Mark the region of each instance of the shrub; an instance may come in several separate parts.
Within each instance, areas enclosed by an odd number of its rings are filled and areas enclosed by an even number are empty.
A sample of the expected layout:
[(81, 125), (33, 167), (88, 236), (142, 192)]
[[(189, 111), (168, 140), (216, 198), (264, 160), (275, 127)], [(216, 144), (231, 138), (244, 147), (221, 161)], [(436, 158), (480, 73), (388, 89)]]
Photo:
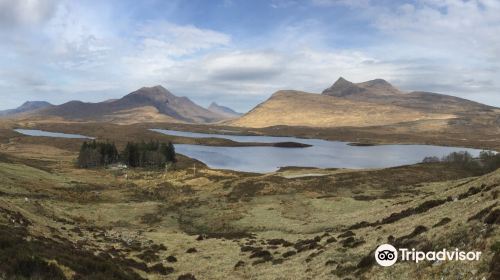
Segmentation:
[(422, 163), (437, 163), (441, 162), (444, 163), (471, 171), (479, 175), (491, 172), (499, 168), (500, 168), (500, 153), (495, 153), (491, 151), (482, 151), (478, 158), (474, 158), (469, 152), (465, 151), (460, 151), (458, 152), (453, 152), (445, 156), (440, 159), (438, 157), (432, 156), (425, 157), (422, 161)]
[(428, 156), (430, 157), (425, 157), (422, 161), (422, 163), (433, 163), (440, 162), (440, 159), (438, 157), (434, 156)]
[(499, 168), (500, 168), (500, 153), (495, 153), (491, 151), (482, 151), (479, 156), (482, 166), (486, 172), (491, 172)]

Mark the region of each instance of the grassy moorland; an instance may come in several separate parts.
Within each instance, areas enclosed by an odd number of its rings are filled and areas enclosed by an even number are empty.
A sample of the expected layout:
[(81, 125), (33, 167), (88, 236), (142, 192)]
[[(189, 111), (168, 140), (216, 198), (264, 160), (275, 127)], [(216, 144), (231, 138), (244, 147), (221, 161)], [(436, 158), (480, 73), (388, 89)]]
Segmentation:
[[(190, 168), (195, 160), (180, 156), (177, 165), (168, 172), (144, 169), (124, 170), (75, 168), (75, 161), (81, 140), (26, 137), (4, 129), (0, 143), (0, 270), (6, 278), (67, 279), (219, 279), (229, 277), (233, 279), (393, 279), (397, 276), (412, 279), (447, 278), (498, 279), (498, 263), (500, 254), (499, 213), (500, 170), (482, 175), (444, 163), (431, 163), (385, 169), (364, 170), (288, 168), (267, 175), (208, 169), (198, 162), (196, 174)], [(389, 270), (374, 264), (373, 251), (380, 243), (388, 243), (425, 250), (448, 248), (483, 251), (479, 262), (398, 263)], [(91, 124), (84, 125), (36, 124), (37, 128), (104, 137), (117, 133), (118, 146), (133, 137), (156, 137), (160, 140), (171, 139), (133, 126), (121, 129), (113, 125), (100, 129)]]

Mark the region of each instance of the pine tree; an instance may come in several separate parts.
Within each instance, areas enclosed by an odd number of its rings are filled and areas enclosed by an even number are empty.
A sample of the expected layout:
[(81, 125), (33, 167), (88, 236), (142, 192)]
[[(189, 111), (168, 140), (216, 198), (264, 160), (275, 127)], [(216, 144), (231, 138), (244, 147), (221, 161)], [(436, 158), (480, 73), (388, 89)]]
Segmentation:
[(175, 163), (177, 161), (175, 152), (175, 148), (171, 141), (170, 143), (169, 141), (168, 146), (168, 150), (167, 148), (168, 154), (166, 155), (166, 159), (168, 162), (172, 162)]

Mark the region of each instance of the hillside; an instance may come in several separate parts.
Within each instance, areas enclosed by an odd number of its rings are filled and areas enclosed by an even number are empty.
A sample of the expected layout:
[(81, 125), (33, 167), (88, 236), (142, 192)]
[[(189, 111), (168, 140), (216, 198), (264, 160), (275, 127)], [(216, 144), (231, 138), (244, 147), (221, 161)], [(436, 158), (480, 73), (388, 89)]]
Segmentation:
[(11, 116), (20, 114), (33, 112), (44, 108), (48, 108), (54, 106), (48, 102), (42, 101), (27, 101), (20, 106), (14, 109), (12, 109), (0, 111), (0, 117), (5, 116)]
[(154, 87), (144, 87), (127, 95), (120, 99), (114, 100), (109, 100), (98, 103), (86, 103), (79, 101), (71, 101), (67, 103), (38, 111), (33, 115), (39, 117), (48, 117), (52, 116), (61, 117), (67, 120), (94, 121), (109, 121), (118, 123), (163, 122), (186, 122), (205, 123), (214, 122), (227, 118), (223, 115), (212, 112), (196, 104), (186, 97), (180, 97), (176, 96), (166, 89), (161, 86)]
[(246, 127), (265, 127), (279, 125), (321, 127), (337, 127), (348, 126), (361, 127), (379, 125), (387, 125), (405, 122), (419, 122), (431, 120), (441, 120), (462, 119), (466, 121), (476, 116), (486, 114), (488, 119), (493, 119), (499, 114), (496, 108), (460, 98), (441, 94), (425, 92), (417, 92), (405, 93), (399, 90), (386, 81), (379, 79), (355, 84), (340, 77), (332, 86), (324, 90), (322, 94), (309, 93), (289, 90), (276, 92), (270, 98), (239, 118), (227, 123), (231, 125)]
[(410, 109), (402, 109), (401, 107), (388, 104), (376, 104), (317, 94), (289, 90), (276, 92), (266, 101), (262, 103), (240, 118), (230, 122), (231, 125), (253, 127), (264, 127), (276, 125), (305, 126), (330, 127), (349, 126), (365, 126), (394, 124), (399, 122), (432, 119), (449, 119), (454, 117), (454, 114), (428, 113)]

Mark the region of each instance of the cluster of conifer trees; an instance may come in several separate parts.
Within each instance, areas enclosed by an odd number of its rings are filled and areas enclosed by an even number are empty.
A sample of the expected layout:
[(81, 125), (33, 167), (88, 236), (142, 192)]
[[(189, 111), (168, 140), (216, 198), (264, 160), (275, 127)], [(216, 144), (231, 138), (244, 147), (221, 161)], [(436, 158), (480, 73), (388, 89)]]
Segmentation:
[(143, 142), (139, 143), (128, 142), (122, 154), (123, 162), (129, 166), (134, 167), (164, 167), (167, 162), (176, 162), (175, 154), (175, 150), (173, 145), (170, 141), (168, 144), (162, 143), (161, 144), (157, 141), (151, 141), (148, 143)]
[(121, 162), (130, 167), (138, 167), (163, 168), (169, 162), (176, 162), (175, 148), (171, 142), (165, 143), (159, 143), (158, 141), (142, 142), (137, 143), (133, 142), (128, 142), (124, 150), (119, 154), (114, 143), (104, 142), (99, 142), (94, 140), (90, 142), (83, 142), (79, 154), (77, 161), (80, 168), (87, 168), (98, 167)]

